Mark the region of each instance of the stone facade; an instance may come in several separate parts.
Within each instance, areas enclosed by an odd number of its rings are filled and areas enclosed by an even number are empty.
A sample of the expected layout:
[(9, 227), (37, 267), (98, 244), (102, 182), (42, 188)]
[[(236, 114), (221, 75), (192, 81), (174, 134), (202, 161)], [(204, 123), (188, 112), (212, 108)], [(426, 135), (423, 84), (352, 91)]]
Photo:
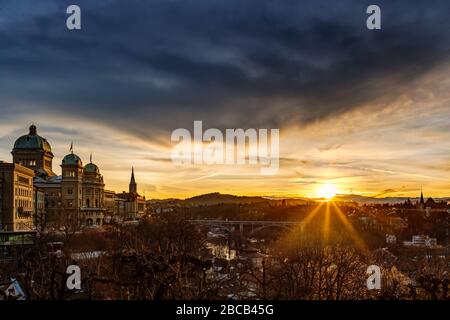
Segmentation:
[(0, 163), (0, 231), (30, 231), (34, 229), (35, 225), (34, 220), (35, 212), (38, 207), (36, 203), (37, 200), (42, 200), (42, 194), (35, 193), (33, 186), (34, 171), (19, 164), (7, 163)]

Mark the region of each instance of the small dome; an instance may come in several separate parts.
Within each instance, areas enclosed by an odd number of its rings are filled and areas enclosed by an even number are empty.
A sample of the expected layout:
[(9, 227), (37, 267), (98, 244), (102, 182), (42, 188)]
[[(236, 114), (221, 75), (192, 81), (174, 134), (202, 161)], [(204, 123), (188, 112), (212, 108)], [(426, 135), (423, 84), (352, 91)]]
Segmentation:
[(76, 154), (72, 153), (67, 155), (63, 158), (62, 163), (64, 165), (82, 165), (82, 162), (80, 158)]
[(87, 164), (84, 168), (84, 172), (89, 173), (99, 173), (100, 171), (97, 165), (93, 164), (94, 163), (91, 163)]
[(38, 135), (37, 134), (37, 130), (35, 125), (31, 125), (29, 129), (29, 134), (25, 135), (22, 136), (17, 139), (14, 144), (14, 149), (20, 149), (24, 150), (29, 149), (40, 149), (46, 151), (51, 152), (51, 147), (49, 143), (48, 143), (46, 139)]

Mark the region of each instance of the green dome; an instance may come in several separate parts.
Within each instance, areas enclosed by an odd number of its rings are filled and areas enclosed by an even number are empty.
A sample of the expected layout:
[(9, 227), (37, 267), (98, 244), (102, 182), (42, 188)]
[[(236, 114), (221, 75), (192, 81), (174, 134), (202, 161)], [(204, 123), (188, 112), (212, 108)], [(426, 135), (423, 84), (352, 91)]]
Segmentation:
[(90, 163), (88, 164), (84, 167), (84, 171), (90, 173), (99, 173), (99, 168), (97, 167), (98, 166), (92, 163)]
[(51, 147), (49, 143), (48, 143), (46, 139), (38, 135), (37, 134), (36, 130), (36, 126), (32, 125), (29, 129), (30, 130), (28, 135), (24, 135), (20, 137), (15, 141), (14, 145), (14, 149), (20, 149), (24, 150), (29, 149), (40, 149), (46, 151), (51, 152)]
[(82, 162), (80, 158), (76, 154), (72, 153), (67, 155), (63, 158), (62, 163), (64, 165), (82, 165)]

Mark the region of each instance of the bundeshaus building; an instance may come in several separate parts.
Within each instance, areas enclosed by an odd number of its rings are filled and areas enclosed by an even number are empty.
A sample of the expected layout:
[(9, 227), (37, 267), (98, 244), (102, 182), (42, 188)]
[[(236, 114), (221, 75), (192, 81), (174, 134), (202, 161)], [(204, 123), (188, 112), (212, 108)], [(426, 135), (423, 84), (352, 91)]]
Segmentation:
[(69, 218), (82, 226), (103, 225), (106, 216), (120, 220), (127, 219), (134, 219), (144, 213), (145, 198), (138, 194), (133, 171), (130, 183), (130, 189), (128, 193), (116, 194), (111, 191), (105, 190), (105, 184), (98, 166), (92, 162), (92, 155), (88, 164), (84, 165), (80, 157), (73, 152), (73, 145), (69, 152), (63, 159), (61, 165), (61, 175), (57, 175), (53, 170), (53, 155), (50, 143), (43, 137), (38, 135), (36, 125), (30, 125), (28, 134), (21, 136), (15, 141), (12, 152), (13, 163), (0, 162), (0, 231), (27, 231), (46, 225), (53, 225), (64, 224)]

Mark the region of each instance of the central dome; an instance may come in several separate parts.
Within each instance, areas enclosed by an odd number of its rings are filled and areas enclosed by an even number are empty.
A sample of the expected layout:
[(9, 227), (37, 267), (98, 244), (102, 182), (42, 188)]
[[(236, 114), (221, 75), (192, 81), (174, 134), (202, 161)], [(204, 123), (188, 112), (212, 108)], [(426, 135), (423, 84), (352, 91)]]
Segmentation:
[(17, 139), (14, 144), (14, 149), (26, 150), (29, 149), (40, 149), (44, 151), (51, 152), (51, 147), (49, 143), (48, 143), (46, 139), (38, 135), (37, 134), (37, 130), (35, 125), (31, 125), (29, 129), (29, 134), (25, 135), (22, 136)]
[(80, 158), (80, 157), (73, 153), (67, 155), (63, 158), (62, 163), (64, 165), (78, 165), (82, 166), (82, 162)]

